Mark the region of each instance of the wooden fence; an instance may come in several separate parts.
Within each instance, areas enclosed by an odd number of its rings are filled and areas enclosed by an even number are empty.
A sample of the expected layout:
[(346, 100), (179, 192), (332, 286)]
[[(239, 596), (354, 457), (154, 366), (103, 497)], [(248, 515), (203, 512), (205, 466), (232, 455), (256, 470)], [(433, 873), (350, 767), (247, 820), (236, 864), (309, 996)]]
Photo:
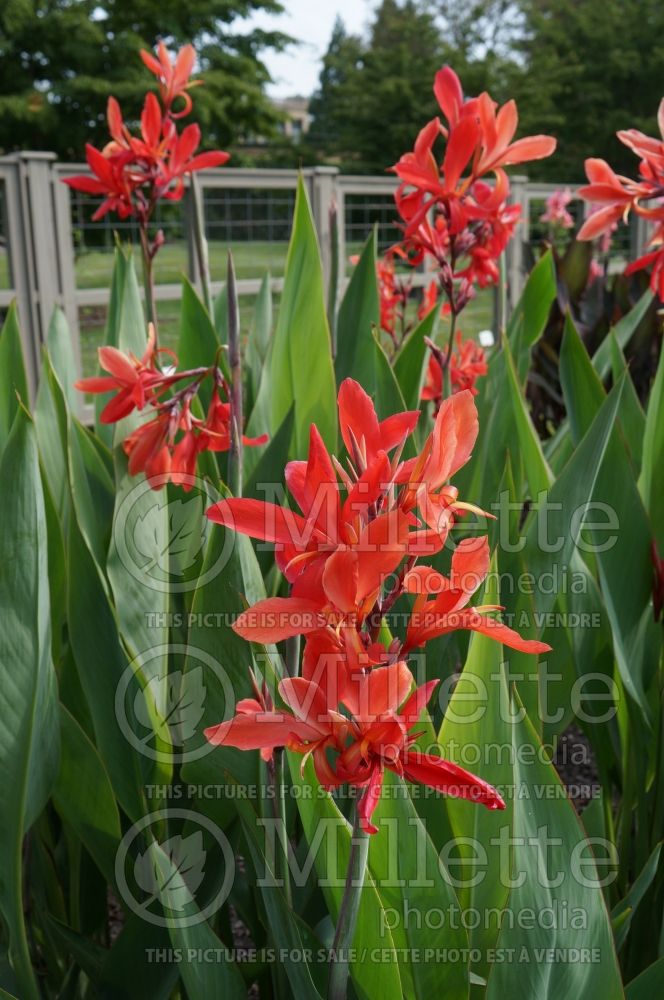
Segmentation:
[[(75, 223), (75, 209), (82, 210), (76, 194), (61, 180), (86, 169), (85, 165), (57, 163), (52, 153), (25, 152), (0, 158), (0, 186), (2, 193), (5, 267), (0, 275), (0, 311), (17, 299), (31, 392), (35, 387), (40, 364), (40, 351), (54, 306), (60, 306), (67, 316), (79, 362), (81, 358), (81, 312), (92, 307), (104, 310), (109, 300), (109, 283), (78, 282), (76, 265), (81, 253), (81, 232)], [(366, 236), (373, 220), (386, 223), (397, 181), (389, 176), (344, 176), (333, 167), (304, 168), (303, 172), (320, 241), (325, 280), (330, 281), (331, 253), (330, 217), (333, 206), (337, 211), (340, 261), (346, 262), (352, 239)], [(198, 197), (192, 198), (189, 190), (185, 196), (181, 233), (187, 250), (183, 263), (189, 277), (200, 289), (201, 279), (195, 247), (194, 205), (203, 206), (218, 193), (225, 192), (237, 210), (243, 192), (289, 192), (293, 198), (299, 173), (293, 170), (238, 169), (227, 168), (200, 173), (195, 179)], [(531, 237), (533, 209), (561, 184), (530, 184), (525, 176), (512, 176), (512, 200), (522, 205), (521, 221), (507, 253), (508, 308), (514, 304), (522, 288), (527, 266), (525, 249)], [(157, 284), (157, 300), (178, 300), (181, 294), (180, 284), (173, 280)], [(239, 295), (253, 296), (259, 289), (260, 276), (240, 276), (238, 284)], [(643, 245), (644, 233), (635, 227), (623, 254), (630, 257)], [(253, 236), (261, 236), (261, 221), (251, 223)], [(277, 275), (272, 280), (273, 289), (279, 293), (283, 279)], [(217, 292), (222, 285), (213, 272), (212, 291)], [(338, 280), (338, 294), (346, 279), (344, 266)], [(416, 275), (416, 285), (428, 281), (426, 273)], [(212, 225), (203, 208), (205, 230)], [(242, 211), (234, 225), (243, 229)], [(359, 212), (360, 223), (351, 221)]]

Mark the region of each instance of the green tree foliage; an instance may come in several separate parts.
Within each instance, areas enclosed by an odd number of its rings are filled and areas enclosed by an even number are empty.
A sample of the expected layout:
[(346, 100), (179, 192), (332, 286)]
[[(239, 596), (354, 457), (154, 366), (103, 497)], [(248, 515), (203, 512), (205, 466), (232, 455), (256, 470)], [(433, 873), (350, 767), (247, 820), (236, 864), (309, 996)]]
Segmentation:
[(253, 30), (242, 34), (233, 22), (260, 9), (278, 13), (283, 9), (279, 0), (67, 0), (1, 0), (0, 5), (0, 151), (35, 147), (55, 151), (60, 157), (80, 159), (86, 141), (104, 144), (107, 134), (104, 116), (105, 100), (111, 93), (118, 97), (128, 120), (138, 115), (141, 99), (151, 80), (138, 55), (140, 47), (152, 47), (161, 37), (172, 49), (189, 41), (195, 45), (206, 86), (196, 93), (196, 120), (200, 123), (206, 145), (223, 147), (250, 133), (270, 134), (276, 118), (262, 90), (270, 77), (260, 57), (265, 48), (281, 48), (289, 40), (282, 33)]
[(518, 101), (522, 125), (526, 132), (548, 132), (557, 136), (560, 144), (554, 157), (540, 165), (540, 176), (569, 180), (582, 179), (584, 158), (597, 155), (608, 160), (619, 172), (634, 173), (635, 157), (614, 137), (617, 130), (635, 127), (656, 134), (656, 111), (664, 90), (664, 7), (659, 0), (543, 0), (519, 0), (523, 18), (523, 31), (511, 72), (511, 91)]
[(411, 146), (421, 125), (437, 111), (432, 91), (433, 75), (445, 60), (446, 50), (434, 15), (414, 0), (383, 0), (377, 11), (367, 41), (346, 34), (341, 23), (337, 22), (323, 66), (319, 90), (312, 101), (313, 125), (310, 140), (325, 152), (341, 160), (347, 168), (362, 171), (382, 171), (397, 160), (403, 151)]

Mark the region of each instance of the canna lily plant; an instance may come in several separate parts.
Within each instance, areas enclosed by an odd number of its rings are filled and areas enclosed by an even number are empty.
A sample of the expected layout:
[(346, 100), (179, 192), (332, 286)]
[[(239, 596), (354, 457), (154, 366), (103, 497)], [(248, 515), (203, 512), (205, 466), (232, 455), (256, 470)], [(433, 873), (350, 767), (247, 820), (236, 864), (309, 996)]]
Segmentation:
[[(543, 135), (518, 139), (515, 102), (498, 107), (487, 93), (468, 98), (449, 66), (433, 82), (440, 110), (394, 167), (401, 241), (380, 261), (370, 236), (329, 326), (318, 245), (304, 184), (299, 184), (277, 322), (271, 326), (271, 281), (262, 283), (251, 331), (241, 339), (233, 266), (217, 302), (184, 284), (178, 353), (159, 340), (152, 263), (164, 239), (152, 229), (159, 200), (180, 200), (198, 171), (226, 163), (225, 152), (199, 152), (201, 131), (192, 123), (195, 55), (188, 45), (173, 57), (162, 44), (141, 59), (154, 80), (136, 130), (126, 124), (117, 101), (108, 101), (109, 144), (86, 152), (90, 171), (67, 183), (102, 200), (97, 214), (137, 220), (147, 288), (145, 317), (130, 251), (118, 244), (105, 343), (94, 375), (76, 373), (64, 317), (55, 315), (31, 415), (15, 307), (0, 336), (0, 474), (8, 488), (0, 528), (0, 700), (0, 758), (6, 783), (0, 838), (0, 994), (28, 1000), (62, 997), (269, 997), (494, 1000), (501, 996), (633, 999), (661, 992), (664, 807), (661, 793), (663, 549), (664, 361), (642, 407), (622, 352), (651, 307), (647, 293), (593, 356), (567, 315), (558, 363), (565, 416), (548, 440), (539, 439), (527, 401), (534, 356), (559, 293), (551, 253), (544, 253), (493, 350), (478, 346), (469, 303), (477, 288), (503, 285), (501, 259), (518, 219), (505, 168), (551, 155), (556, 141)], [(629, 131), (624, 137), (643, 159), (637, 183), (594, 165), (586, 195), (601, 206), (581, 234), (594, 239), (628, 211), (657, 216), (661, 143)], [(83, 426), (72, 404), (71, 386), (99, 401), (94, 426)], [(584, 750), (583, 780), (561, 782), (568, 743)], [(412, 268), (425, 261), (434, 277), (420, 297)], [(565, 222), (566, 193), (547, 207), (550, 226)], [(607, 544), (596, 508), (617, 528)], [(445, 344), (438, 343), (438, 320), (450, 321)]]

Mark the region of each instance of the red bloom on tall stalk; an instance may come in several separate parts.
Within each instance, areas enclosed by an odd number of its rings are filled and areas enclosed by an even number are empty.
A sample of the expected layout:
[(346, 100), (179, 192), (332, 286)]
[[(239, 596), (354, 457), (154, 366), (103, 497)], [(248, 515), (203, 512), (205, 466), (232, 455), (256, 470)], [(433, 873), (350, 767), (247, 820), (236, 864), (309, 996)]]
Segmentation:
[[(302, 677), (282, 681), (279, 692), (291, 711), (264, 712), (241, 706), (234, 719), (206, 731), (212, 743), (265, 751), (282, 745), (312, 756), (320, 782), (329, 789), (346, 782), (362, 790), (358, 811), (364, 831), (376, 832), (371, 820), (386, 767), (403, 777), (498, 808), (504, 805), (498, 793), (484, 782), (435, 755), (424, 754), (414, 746), (417, 721), (431, 695), (435, 681), (412, 692), (414, 680), (405, 662), (406, 653), (436, 636), (458, 629), (478, 631), (526, 653), (541, 653), (550, 648), (541, 642), (526, 640), (494, 618), (497, 607), (467, 607), (489, 569), (487, 538), (465, 540), (456, 547), (449, 577), (418, 563), (419, 557), (440, 551), (457, 519), (475, 506), (461, 501), (449, 480), (469, 459), (479, 430), (472, 394), (466, 389), (443, 401), (421, 453), (405, 461), (400, 457), (420, 415), (418, 411), (396, 414), (380, 422), (371, 400), (357, 382), (347, 378), (340, 387), (338, 401), (341, 436), (347, 451), (345, 463), (329, 454), (316, 427), (312, 424), (308, 460), (288, 463), (284, 476), (300, 512), (251, 499), (228, 498), (208, 510), (209, 519), (274, 545), (277, 561), (291, 586), (289, 596), (264, 599), (238, 616), (233, 628), (243, 637), (261, 644), (306, 635)], [(384, 618), (402, 595), (416, 593), (411, 620), (402, 638), (395, 636), (387, 648), (380, 640)]]
[(191, 123), (178, 133), (177, 121), (192, 111), (192, 101), (188, 91), (203, 82), (189, 80), (196, 60), (192, 45), (183, 46), (172, 62), (164, 43), (159, 43), (157, 59), (145, 50), (141, 52), (142, 61), (158, 79), (161, 102), (152, 92), (146, 95), (140, 119), (140, 134), (134, 135), (125, 123), (117, 100), (110, 96), (106, 109), (110, 140), (102, 151), (87, 144), (86, 157), (91, 173), (64, 178), (64, 182), (74, 189), (104, 198), (92, 218), (96, 220), (113, 211), (122, 219), (135, 218), (138, 223), (146, 287), (146, 301), (149, 319), (157, 326), (153, 265), (154, 258), (165, 240), (161, 229), (151, 239), (149, 229), (157, 204), (162, 200), (179, 201), (184, 195), (186, 178), (195, 172), (223, 165), (230, 157), (223, 151), (196, 152), (202, 139), (199, 126)]
[[(179, 134), (175, 122), (192, 111), (192, 104), (188, 89), (203, 82), (189, 80), (196, 59), (193, 47), (189, 45), (180, 50), (172, 64), (164, 44), (160, 43), (158, 60), (145, 51), (140, 52), (143, 60), (160, 81), (161, 105), (153, 93), (146, 94), (140, 121), (140, 135), (133, 135), (125, 123), (117, 100), (113, 96), (108, 99), (107, 114), (110, 142), (100, 151), (90, 144), (86, 145), (86, 159), (94, 176), (80, 175), (65, 178), (64, 182), (73, 188), (87, 193), (107, 196), (92, 218), (98, 219), (114, 210), (121, 218), (134, 217), (142, 224), (147, 225), (159, 199), (180, 200), (184, 192), (183, 177), (197, 171), (222, 165), (230, 158), (228, 153), (216, 151), (194, 155), (201, 138), (199, 126), (191, 124)], [(182, 98), (185, 104), (178, 112), (172, 108), (177, 98)]]
[[(475, 98), (465, 99), (459, 79), (451, 68), (445, 67), (435, 76), (434, 91), (443, 116), (432, 119), (420, 131), (412, 151), (405, 153), (392, 168), (401, 182), (394, 198), (404, 231), (400, 251), (416, 265), (428, 256), (436, 267), (438, 284), (449, 305), (451, 316), (449, 343), (442, 361), (443, 381), (450, 366), (457, 318), (474, 293), (475, 288), (495, 284), (499, 279), (499, 261), (519, 219), (519, 206), (508, 204), (510, 185), (504, 167), (547, 157), (555, 150), (556, 141), (549, 136), (531, 136), (514, 141), (518, 120), (515, 102), (511, 101), (499, 108), (486, 91)], [(444, 142), (444, 155), (439, 158), (435, 148)], [(490, 174), (493, 184), (486, 182)]]
[(650, 288), (664, 302), (664, 99), (661, 100), (658, 113), (658, 122), (661, 138), (652, 138), (634, 129), (618, 132), (616, 137), (639, 157), (639, 179), (635, 180), (615, 173), (604, 160), (592, 158), (586, 160), (585, 167), (589, 183), (578, 190), (580, 196), (595, 206), (595, 210), (587, 218), (578, 235), (580, 240), (592, 240), (610, 234), (618, 221), (627, 221), (631, 211), (653, 223), (654, 228), (648, 245), (653, 248), (628, 265), (625, 273), (629, 274), (652, 266)]
[[(123, 442), (123, 448), (128, 457), (128, 468), (131, 476), (143, 472), (153, 489), (160, 489), (168, 480), (190, 491), (198, 456), (203, 451), (223, 452), (231, 449), (231, 406), (228, 401), (229, 389), (223, 374), (216, 364), (196, 369), (177, 370), (178, 358), (171, 350), (156, 348), (154, 325), (150, 324), (148, 342), (143, 356), (139, 359), (130, 352), (126, 354), (111, 345), (99, 348), (99, 366), (109, 374), (79, 380), (75, 385), (80, 391), (96, 394), (115, 392), (100, 414), (101, 423), (113, 424), (136, 411), (150, 410), (152, 416), (133, 430)], [(215, 382), (206, 419), (194, 417), (191, 408), (192, 401), (207, 378)], [(267, 440), (267, 435), (251, 439), (242, 435), (243, 444), (250, 446), (263, 445)], [(167, 354), (171, 365), (163, 372), (157, 365), (158, 354)], [(169, 394), (179, 382), (183, 387)]]

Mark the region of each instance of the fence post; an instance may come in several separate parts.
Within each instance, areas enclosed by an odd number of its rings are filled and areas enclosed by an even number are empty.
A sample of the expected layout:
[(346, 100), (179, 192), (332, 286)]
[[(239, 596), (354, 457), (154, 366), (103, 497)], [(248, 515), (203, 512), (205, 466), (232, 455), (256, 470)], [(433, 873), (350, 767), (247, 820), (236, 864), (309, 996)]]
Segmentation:
[(59, 306), (64, 309), (71, 325), (75, 351), (78, 356), (78, 318), (76, 314), (75, 285), (72, 257), (73, 250), (67, 193), (59, 190), (57, 176), (53, 168), (56, 154), (30, 151), (18, 153), (6, 158), (3, 163), (10, 169), (7, 176), (9, 254), (19, 307), (25, 359), (30, 396), (34, 400), (41, 366), (41, 346), (46, 337), (54, 307)]
[(524, 175), (515, 175), (510, 178), (511, 189), (509, 203), (521, 205), (521, 217), (515, 228), (514, 236), (507, 246), (506, 251), (506, 266), (508, 313), (514, 309), (522, 292), (524, 284), (524, 246), (528, 243), (530, 225), (528, 191), (528, 178)]
[(22, 190), (21, 164), (18, 155), (13, 154), (2, 159), (3, 177), (5, 183), (7, 227), (7, 245), (11, 282), (18, 306), (19, 324), (29, 393), (31, 398), (35, 397), (39, 361), (35, 331), (34, 303), (32, 291), (34, 286), (31, 255), (26, 226), (25, 210), (26, 206)]
[[(311, 195), (312, 211), (320, 246), (324, 285), (329, 300), (331, 290), (329, 289), (332, 267), (331, 236), (330, 216), (333, 205), (338, 204), (337, 177), (339, 172), (337, 167), (314, 167), (311, 173)], [(343, 220), (339, 219), (339, 228), (344, 224)], [(338, 289), (334, 289), (335, 301)]]

